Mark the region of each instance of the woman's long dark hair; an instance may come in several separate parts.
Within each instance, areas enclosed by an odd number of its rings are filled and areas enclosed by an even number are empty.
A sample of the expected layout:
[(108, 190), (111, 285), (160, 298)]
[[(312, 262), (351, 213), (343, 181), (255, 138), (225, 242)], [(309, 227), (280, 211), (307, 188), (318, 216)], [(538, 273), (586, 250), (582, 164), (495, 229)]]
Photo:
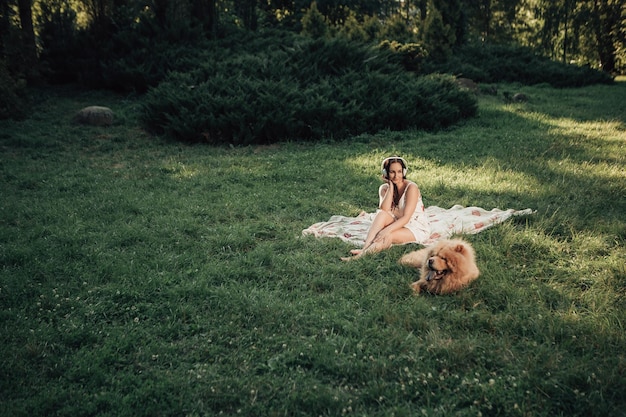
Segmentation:
[[(392, 210), (399, 205), (400, 199), (399, 191), (398, 190), (397, 186), (393, 183), (392, 182), (393, 188), (393, 197), (392, 204), (391, 208)], [(387, 161), (385, 165), (385, 169), (387, 173), (387, 178), (389, 178), (389, 173), (390, 165), (395, 162), (396, 162), (400, 163), (404, 171), (406, 169), (405, 162), (401, 159), (391, 159)], [(404, 176), (403, 174), (403, 178), (404, 180)]]

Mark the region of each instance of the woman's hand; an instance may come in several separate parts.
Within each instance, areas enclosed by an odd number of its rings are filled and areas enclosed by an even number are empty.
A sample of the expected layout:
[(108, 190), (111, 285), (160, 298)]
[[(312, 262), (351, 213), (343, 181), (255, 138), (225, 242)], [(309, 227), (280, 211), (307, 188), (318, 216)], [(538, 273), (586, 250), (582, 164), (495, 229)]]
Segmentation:
[(389, 232), (386, 227), (386, 229), (381, 230), (374, 240), (371, 246), (374, 246), (382, 248), (387, 248), (391, 246), (392, 242), (392, 237), (391, 232)]
[(389, 228), (390, 227), (386, 227), (383, 229), (377, 234), (375, 239), (373, 240), (376, 241), (383, 241), (386, 239), (392, 238), (391, 237), (392, 230), (391, 232)]

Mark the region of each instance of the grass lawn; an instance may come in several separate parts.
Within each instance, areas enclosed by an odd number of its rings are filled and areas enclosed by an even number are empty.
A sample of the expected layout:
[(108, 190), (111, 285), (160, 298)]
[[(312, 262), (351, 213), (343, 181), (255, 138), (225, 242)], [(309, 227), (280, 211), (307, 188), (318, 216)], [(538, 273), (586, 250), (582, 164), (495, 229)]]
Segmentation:
[[(501, 91), (523, 92), (531, 98), (527, 103), (509, 104), (494, 96), (481, 96), (479, 116), (454, 128), (437, 132), (409, 131), (360, 136), (344, 142), (224, 148), (183, 145), (147, 135), (138, 126), (139, 101), (106, 93), (54, 89), (37, 91), (32, 117), (23, 121), (0, 121), (0, 416), (199, 416), (226, 415), (267, 416), (626, 416), (626, 80), (613, 85), (559, 90), (546, 87), (501, 86)], [(347, 264), (338, 260), (352, 248), (341, 240), (301, 237), (301, 230), (334, 214), (351, 215), (375, 209), (381, 159), (398, 153), (410, 162), (408, 177), (420, 186), (427, 206), (477, 205), (486, 208), (531, 208), (537, 211), (467, 238), (475, 247), (482, 276), (467, 289), (452, 296), (413, 296), (408, 286), (417, 274), (396, 260), (417, 245), (399, 247)], [(73, 113), (86, 105), (109, 105), (116, 112), (116, 124), (107, 128), (77, 126), (71, 122)]]

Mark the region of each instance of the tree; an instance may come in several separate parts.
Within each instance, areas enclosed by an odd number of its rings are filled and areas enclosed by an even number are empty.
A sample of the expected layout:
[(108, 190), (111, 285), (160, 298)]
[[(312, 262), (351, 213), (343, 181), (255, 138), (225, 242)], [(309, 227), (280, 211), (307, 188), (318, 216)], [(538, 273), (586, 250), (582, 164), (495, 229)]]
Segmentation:
[(109, 24), (109, 19), (111, 14), (112, 0), (81, 0), (85, 7), (91, 19), (91, 25), (100, 36), (106, 36), (107, 28)]
[(340, 30), (340, 33), (347, 37), (348, 39), (356, 41), (364, 42), (372, 40), (372, 38), (369, 38), (363, 24), (359, 22), (355, 12), (351, 11)]
[(22, 52), (21, 57), (23, 65), (23, 73), (29, 81), (34, 81), (38, 79), (39, 75), (37, 70), (38, 66), (38, 61), (37, 48), (33, 22), (32, 13), (32, 0), (19, 0), (17, 1), (21, 32), (20, 41), (21, 39)]
[(463, 7), (466, 11), (468, 31), (473, 35), (484, 41), (509, 42), (513, 40), (516, 34), (514, 27), (520, 22), (525, 25), (528, 24), (522, 11), (522, 0), (480, 0), (476, 1), (464, 0)]
[(617, 52), (617, 48), (620, 43), (622, 48), (625, 46), (623, 36), (625, 34), (619, 32), (623, 29), (623, 25), (626, 15), (626, 6), (623, 1), (615, 0), (593, 0), (592, 9), (592, 25), (595, 37), (600, 64), (602, 69), (607, 72), (612, 73), (616, 70)]
[(611, 73), (616, 70), (619, 49), (624, 50), (625, 45), (622, 31), (626, 9), (626, 5), (621, 0), (587, 0), (583, 1), (567, 0), (540, 0), (536, 11), (543, 24), (539, 33), (541, 47), (555, 57), (559, 57), (565, 63), (580, 58), (587, 62), (596, 62), (605, 71)]
[(309, 8), (305, 14), (302, 19), (302, 33), (315, 38), (320, 38), (325, 37), (328, 33), (328, 26), (325, 18), (323, 14), (318, 10), (316, 2), (312, 2)]
[(445, 24), (442, 15), (431, 1), (427, 17), (422, 30), (422, 38), (423, 44), (427, 51), (429, 56), (434, 60), (439, 62), (444, 61), (449, 57), (456, 39), (453, 29), (449, 25)]
[[(216, 38), (219, 28), (219, 24), (218, 13), (217, 0), (191, 0), (191, 6), (192, 16), (200, 22), (205, 32), (212, 38)], [(167, 0), (158, 0), (163, 2), (167, 5)]]
[(12, 29), (11, 24), (11, 15), (12, 11), (9, 5), (9, 0), (0, 0), (0, 59), (6, 58), (9, 41), (10, 34)]
[(385, 22), (385, 25), (381, 28), (380, 32), (379, 37), (384, 40), (397, 41), (401, 42), (410, 43), (415, 41), (413, 34), (410, 29), (405, 19), (400, 14), (396, 14)]
[(258, 20), (257, 11), (257, 0), (240, 0), (235, 2), (235, 11), (237, 15), (242, 20), (244, 28), (254, 31), (257, 29), (257, 18)]
[(437, 10), (441, 17), (443, 26), (449, 28), (446, 30), (451, 30), (454, 37), (453, 42), (454, 45), (461, 45), (465, 43), (467, 39), (467, 18), (465, 10), (461, 3), (461, 0), (431, 0), (432, 6), (428, 10)]

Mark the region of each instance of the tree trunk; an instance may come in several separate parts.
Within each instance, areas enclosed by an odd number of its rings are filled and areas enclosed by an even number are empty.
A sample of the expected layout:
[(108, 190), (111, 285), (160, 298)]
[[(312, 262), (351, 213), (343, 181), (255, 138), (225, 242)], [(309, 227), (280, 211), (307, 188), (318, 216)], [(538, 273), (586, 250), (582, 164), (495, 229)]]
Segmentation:
[(234, 4), (236, 4), (236, 11), (238, 15), (242, 20), (246, 29), (254, 31), (257, 29), (257, 21), (256, 4), (256, 0), (240, 0)]
[(209, 38), (217, 38), (218, 28), (218, 15), (217, 0), (191, 0), (191, 10), (194, 16), (201, 24), (204, 31)]
[(567, 1), (565, 4), (565, 9), (564, 30), (563, 48), (562, 57), (562, 61), (565, 65), (567, 62), (567, 55), (568, 39), (569, 17), (570, 19), (569, 12), (569, 4)]
[(483, 40), (490, 40), (492, 33), (491, 27), (492, 23), (493, 15), (493, 8), (490, 0), (483, 0), (482, 2), (478, 2), (477, 10), (478, 14), (480, 28), (479, 29)]
[(207, 1), (207, 16), (206, 25), (207, 31), (211, 38), (217, 38), (219, 27), (219, 17), (217, 4), (217, 0), (204, 0)]
[(597, 46), (597, 50), (602, 70), (612, 74), (615, 70), (617, 53), (613, 36), (613, 33), (617, 33), (619, 28), (621, 15), (621, 9), (618, 2), (611, 5), (609, 0), (594, 0), (594, 14), (596, 21), (594, 26)]
[(0, 0), (0, 59), (5, 58), (6, 52), (6, 46), (9, 41), (10, 23), (10, 19), (9, 14), (10, 10), (8, 0)]
[(25, 73), (29, 81), (35, 81), (38, 77), (37, 67), (38, 59), (37, 50), (32, 17), (31, 0), (18, 0), (18, 8), (21, 26), (21, 31), (23, 46), (23, 56), (25, 68), (24, 67)]

